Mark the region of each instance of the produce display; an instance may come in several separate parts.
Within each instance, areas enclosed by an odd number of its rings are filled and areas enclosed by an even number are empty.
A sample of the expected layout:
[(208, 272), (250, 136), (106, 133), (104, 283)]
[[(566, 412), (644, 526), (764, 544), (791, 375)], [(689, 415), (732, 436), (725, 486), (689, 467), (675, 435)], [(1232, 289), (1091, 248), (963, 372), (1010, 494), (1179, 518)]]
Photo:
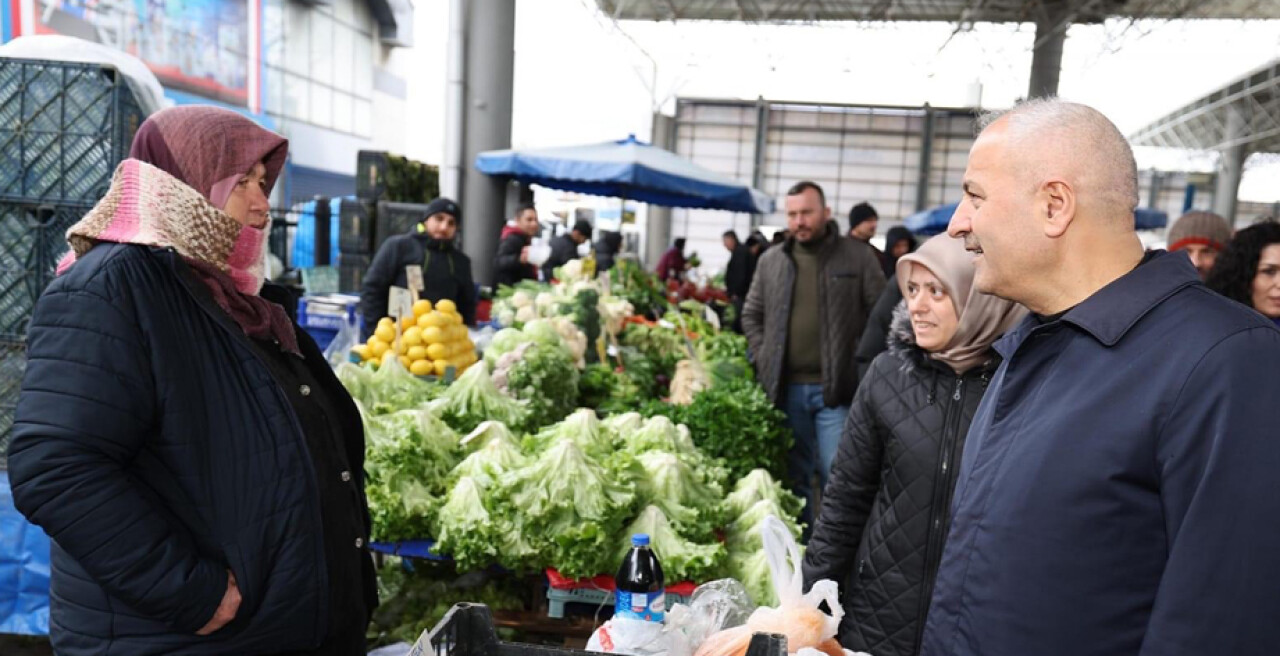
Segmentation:
[(376, 329), (365, 344), (356, 345), (351, 351), (362, 361), (383, 364), (395, 360), (415, 376), (444, 376), (450, 366), (460, 374), (478, 360), (475, 347), (454, 302), (445, 298), (433, 307), (430, 301), (420, 300), (413, 305), (413, 314), (401, 319), (399, 335), (394, 317), (379, 318)]
[[(553, 567), (570, 580), (614, 572), (634, 533), (648, 533), (670, 582), (738, 578), (760, 604), (773, 602), (772, 586), (758, 531), (765, 517), (775, 514), (798, 537), (801, 500), (786, 490), (781, 479), (791, 438), (782, 415), (754, 380), (743, 336), (721, 331), (717, 308), (691, 299), (670, 306), (656, 278), (625, 261), (599, 280), (586, 279), (575, 260), (558, 270), (555, 285), (526, 282), (498, 291), (493, 313), (499, 326), (478, 357), (450, 303), (419, 303), (397, 332), (393, 319), (382, 319), (369, 342), (356, 348), (362, 364), (344, 363), (336, 372), (359, 405), (367, 431), (366, 483), (376, 543), (434, 539), (434, 552), (449, 557), (457, 573), (504, 571), (527, 574)], [(421, 371), (435, 374), (441, 365), (456, 367), (457, 379), (423, 378)]]

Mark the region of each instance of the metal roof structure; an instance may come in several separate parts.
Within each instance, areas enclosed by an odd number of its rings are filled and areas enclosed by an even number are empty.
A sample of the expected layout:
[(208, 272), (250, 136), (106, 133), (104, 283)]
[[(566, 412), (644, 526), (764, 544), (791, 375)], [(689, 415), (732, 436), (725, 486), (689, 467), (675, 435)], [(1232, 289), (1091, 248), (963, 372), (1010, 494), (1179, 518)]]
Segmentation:
[(1134, 145), (1176, 148), (1192, 150), (1219, 151), (1240, 147), (1247, 153), (1261, 152), (1280, 153), (1280, 58), (1178, 109), (1142, 128), (1129, 137)]
[(1033, 22), (1044, 15), (1065, 11), (1069, 23), (1090, 23), (1113, 17), (1143, 19), (1280, 19), (1280, 0), (1070, 0), (597, 0), (598, 8), (616, 20), (649, 20), (660, 21), (705, 20), (759, 22), (818, 21), (940, 21), (961, 24), (977, 22)]

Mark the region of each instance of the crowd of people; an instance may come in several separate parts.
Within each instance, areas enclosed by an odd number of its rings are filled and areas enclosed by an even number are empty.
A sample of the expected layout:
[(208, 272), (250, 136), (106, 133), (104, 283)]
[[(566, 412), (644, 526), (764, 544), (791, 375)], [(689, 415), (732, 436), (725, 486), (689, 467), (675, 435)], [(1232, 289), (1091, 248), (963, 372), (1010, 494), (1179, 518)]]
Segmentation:
[[(845, 613), (838, 635), (842, 646), (883, 656), (1178, 655), (1274, 653), (1280, 609), (1280, 498), (1274, 491), (1280, 440), (1280, 224), (1268, 220), (1236, 232), (1221, 216), (1193, 211), (1170, 228), (1168, 250), (1146, 251), (1134, 230), (1138, 178), (1130, 146), (1111, 122), (1090, 107), (1051, 99), (1030, 101), (988, 118), (970, 153), (961, 202), (946, 232), (917, 245), (912, 234), (891, 229), (882, 252), (870, 245), (879, 217), (867, 203), (853, 207), (843, 234), (819, 184), (799, 181), (785, 193), (786, 229), (773, 236), (725, 234), (726, 288), (739, 313), (758, 381), (786, 416), (795, 440), (787, 465), (811, 530), (802, 570), (806, 581), (838, 581)], [(14, 504), (53, 539), (50, 635), (57, 654), (364, 654), (364, 631), (377, 600), (362, 468), (365, 440), (358, 411), (313, 340), (291, 320), (286, 291), (264, 280), (261, 253), (270, 222), (267, 199), (288, 153), (288, 141), (232, 111), (188, 106), (163, 110), (146, 119), (103, 200), (67, 233), (71, 250), (34, 310), (8, 461)], [(364, 312), (385, 313), (385, 286), (407, 284), (406, 267), (420, 266), (427, 299), (452, 298), (470, 323), (476, 308), (470, 261), (455, 245), (462, 208), (437, 198), (413, 232), (387, 240), (366, 277)], [(499, 284), (546, 278), (593, 238), (586, 221), (552, 240), (546, 258), (531, 253), (540, 227), (536, 207), (521, 206), (504, 230), (493, 262)], [(680, 277), (690, 266), (680, 238), (656, 266), (659, 276)], [(602, 270), (618, 257), (622, 236), (605, 231), (593, 247)]]

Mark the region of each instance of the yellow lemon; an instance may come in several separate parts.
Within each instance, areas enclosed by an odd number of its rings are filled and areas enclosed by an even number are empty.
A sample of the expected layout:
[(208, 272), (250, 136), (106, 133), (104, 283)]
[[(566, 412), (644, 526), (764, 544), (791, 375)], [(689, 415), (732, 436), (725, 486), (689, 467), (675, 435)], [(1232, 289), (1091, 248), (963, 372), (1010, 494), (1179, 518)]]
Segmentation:
[(465, 341), (469, 339), (469, 332), (466, 326), (460, 323), (454, 326), (455, 341)]
[(416, 345), (410, 347), (406, 353), (410, 360), (415, 361), (423, 360), (428, 358), (428, 347), (420, 345)]
[(407, 369), (411, 367), (413, 363), (407, 356), (402, 355), (398, 358), (401, 364)]
[(439, 360), (447, 358), (449, 354), (449, 350), (447, 345), (442, 343), (435, 343), (426, 347), (426, 356), (433, 360)]
[(396, 334), (394, 324), (389, 325), (385, 324), (379, 324), (374, 333), (376, 337), (385, 343), (390, 343), (394, 341)]
[(369, 357), (369, 348), (367, 344), (359, 344), (352, 347), (352, 352), (362, 360), (367, 360)]
[(422, 334), (422, 338), (423, 342), (429, 345), (434, 344), (440, 344), (448, 341), (446, 333), (441, 327), (436, 326), (432, 326), (425, 329)]
[(393, 349), (397, 355), (405, 355), (409, 347), (403, 340), (401, 340), (393, 345)]
[(415, 317), (420, 317), (432, 311), (432, 305), (430, 301), (425, 299), (421, 299), (414, 303), (412, 307), (412, 310)]
[(416, 326), (416, 322), (417, 318), (411, 315), (404, 317), (401, 321), (401, 332), (407, 331), (411, 327)]
[(434, 365), (432, 361), (420, 359), (412, 362), (409, 368), (410, 372), (411, 373), (416, 376), (426, 376), (434, 374)]
[(443, 327), (449, 325), (450, 321), (448, 317), (443, 313), (438, 311), (434, 311), (424, 316), (428, 317), (428, 326)]
[(415, 346), (423, 343), (422, 334), (422, 329), (415, 325), (405, 330), (402, 336), (402, 341), (410, 346)]
[(442, 299), (437, 302), (435, 308), (442, 313), (457, 313), (457, 307), (455, 302), (449, 299)]
[(448, 319), (455, 325), (463, 325), (464, 322), (460, 314), (456, 312), (447, 313)]
[(417, 318), (416, 325), (419, 327), (424, 329), (430, 326), (430, 314), (425, 314)]
[(433, 365), (434, 371), (437, 376), (444, 376), (450, 363), (446, 360), (442, 359), (434, 361)]
[(387, 317), (382, 317), (378, 322), (377, 326), (380, 327), (386, 325), (390, 327), (394, 330), (394, 320), (389, 316)]
[(474, 350), (468, 350), (464, 356), (464, 361), (466, 367), (477, 362), (478, 360), (478, 356)]
[(374, 359), (381, 359), (388, 350), (390, 346), (384, 341), (375, 337), (371, 339), (368, 345), (369, 353)]

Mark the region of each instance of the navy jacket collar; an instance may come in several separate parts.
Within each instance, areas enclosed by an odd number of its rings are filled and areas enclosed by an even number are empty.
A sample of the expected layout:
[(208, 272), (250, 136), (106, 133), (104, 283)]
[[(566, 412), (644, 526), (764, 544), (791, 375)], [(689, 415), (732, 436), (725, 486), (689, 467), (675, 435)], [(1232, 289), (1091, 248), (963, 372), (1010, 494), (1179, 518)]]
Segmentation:
[[(1202, 284), (1197, 271), (1186, 256), (1157, 251), (1132, 271), (1109, 284), (1066, 313), (1059, 321), (1043, 325), (1045, 329), (1060, 323), (1069, 323), (1079, 328), (1107, 347), (1115, 346), (1139, 320), (1166, 299), (1186, 287)], [(1010, 358), (1027, 336), (1042, 326), (1029, 314), (1020, 324), (995, 343), (994, 348), (1006, 359)]]

